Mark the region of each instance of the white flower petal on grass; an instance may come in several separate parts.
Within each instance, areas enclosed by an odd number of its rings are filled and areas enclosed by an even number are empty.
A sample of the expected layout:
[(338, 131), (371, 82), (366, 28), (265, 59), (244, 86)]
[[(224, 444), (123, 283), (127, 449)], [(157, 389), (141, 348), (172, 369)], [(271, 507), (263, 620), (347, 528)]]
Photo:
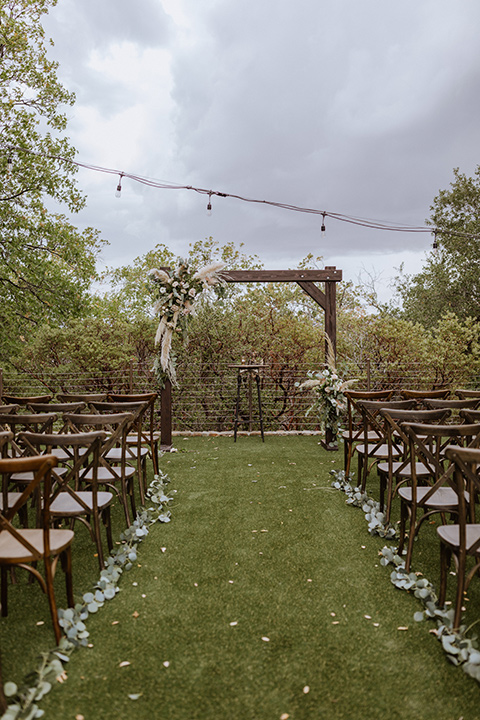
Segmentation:
[(163, 664), (164, 667), (167, 668), (169, 667), (170, 663), (169, 661), (164, 661)]
[(236, 626), (238, 623), (238, 621), (234, 621), (229, 623), (231, 627)]
[(303, 692), (304, 694), (308, 694), (310, 692), (310, 688), (307, 684), (305, 687), (304, 685)]
[(262, 639), (262, 641), (267, 642), (271, 641), (269, 640), (271, 639), (265, 636), (264, 635), (261, 639)]
[(119, 667), (125, 667), (130, 665), (131, 663), (128, 661), (122, 661), (121, 663), (120, 661)]
[(139, 692), (141, 693), (134, 693), (128, 695), (129, 699), (133, 700), (137, 700), (141, 697), (143, 693)]

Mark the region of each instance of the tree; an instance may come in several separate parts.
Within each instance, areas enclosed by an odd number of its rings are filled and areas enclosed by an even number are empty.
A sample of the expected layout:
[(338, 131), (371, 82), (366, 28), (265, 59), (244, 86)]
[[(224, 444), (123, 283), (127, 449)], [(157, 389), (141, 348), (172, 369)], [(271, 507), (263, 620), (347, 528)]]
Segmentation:
[(480, 321), (480, 164), (472, 177), (468, 177), (457, 168), (453, 170), (455, 179), (448, 190), (441, 190), (434, 200), (430, 218), (427, 222), (436, 232), (435, 237), (437, 248), (428, 254), (424, 269), (417, 275), (401, 275), (397, 280), (397, 289), (401, 296), (406, 317), (429, 327), (435, 324), (445, 312), (454, 312), (461, 320), (470, 316)]
[(86, 203), (75, 183), (76, 166), (70, 162), (76, 154), (65, 134), (67, 119), (62, 107), (74, 104), (74, 96), (61, 85), (56, 74), (57, 64), (47, 58), (44, 33), (41, 18), (58, 0), (3, 0), (0, 6), (0, 321), (2, 325), (2, 339), (0, 343), (0, 359), (5, 362), (13, 348), (43, 322), (60, 322), (71, 316), (81, 316), (88, 309), (90, 284), (95, 275), (95, 260), (100, 247), (97, 231), (90, 228), (81, 233), (70, 223), (65, 214), (54, 208), (65, 206), (70, 213), (77, 213)]

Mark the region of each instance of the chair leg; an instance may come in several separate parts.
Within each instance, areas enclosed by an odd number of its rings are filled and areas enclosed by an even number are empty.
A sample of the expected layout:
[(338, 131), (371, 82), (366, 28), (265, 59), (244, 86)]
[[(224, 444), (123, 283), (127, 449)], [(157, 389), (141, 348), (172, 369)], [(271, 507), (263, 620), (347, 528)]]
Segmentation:
[(455, 604), (455, 612), (453, 626), (454, 631), (459, 628), (461, 624), (462, 610), (464, 599), (465, 580), (466, 560), (466, 552), (460, 548), (458, 555), (457, 578), (457, 588)]
[(50, 558), (45, 557), (45, 573), (47, 592), (55, 637), (57, 645), (59, 644), (62, 634), (58, 619), (58, 615), (54, 592), (52, 567)]
[(441, 541), (440, 546), (440, 584), (438, 602), (439, 607), (443, 607), (446, 599), (446, 595), (448, 572), (451, 562), (451, 549)]
[(102, 514), (103, 523), (105, 527), (107, 540), (107, 546), (110, 553), (113, 548), (113, 543), (112, 530), (111, 519), (110, 506), (107, 506)]
[(408, 512), (406, 506), (406, 502), (405, 504), (402, 500), (401, 505), (400, 516), (399, 539), (398, 554), (401, 555), (403, 551), (405, 539), (406, 520), (408, 515)]

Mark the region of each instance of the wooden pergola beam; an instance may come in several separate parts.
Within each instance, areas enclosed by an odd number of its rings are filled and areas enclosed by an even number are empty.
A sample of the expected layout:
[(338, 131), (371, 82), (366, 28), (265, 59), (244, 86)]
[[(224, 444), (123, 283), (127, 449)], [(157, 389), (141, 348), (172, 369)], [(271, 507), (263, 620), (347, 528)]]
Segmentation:
[(221, 277), (227, 282), (328, 282), (338, 282), (342, 280), (342, 271), (333, 266), (320, 270), (234, 270), (221, 273)]

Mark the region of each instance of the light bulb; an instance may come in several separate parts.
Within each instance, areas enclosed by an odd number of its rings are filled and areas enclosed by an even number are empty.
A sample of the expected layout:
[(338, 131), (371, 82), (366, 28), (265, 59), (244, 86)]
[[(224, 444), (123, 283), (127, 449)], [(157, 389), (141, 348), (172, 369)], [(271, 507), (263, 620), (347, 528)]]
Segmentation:
[(122, 179), (122, 175), (120, 175), (118, 184), (116, 189), (115, 196), (115, 197), (120, 198), (121, 196), (122, 187), (121, 184)]
[(209, 193), (209, 197), (207, 207), (207, 216), (209, 216), (209, 218), (212, 214), (212, 210), (211, 197), (212, 193)]
[(321, 231), (322, 237), (325, 237), (326, 232), (325, 221), (325, 213), (323, 213), (322, 218), (323, 218), (322, 220)]
[(12, 174), (13, 166), (13, 161), (12, 157), (8, 157), (7, 164), (7, 171), (10, 176)]

